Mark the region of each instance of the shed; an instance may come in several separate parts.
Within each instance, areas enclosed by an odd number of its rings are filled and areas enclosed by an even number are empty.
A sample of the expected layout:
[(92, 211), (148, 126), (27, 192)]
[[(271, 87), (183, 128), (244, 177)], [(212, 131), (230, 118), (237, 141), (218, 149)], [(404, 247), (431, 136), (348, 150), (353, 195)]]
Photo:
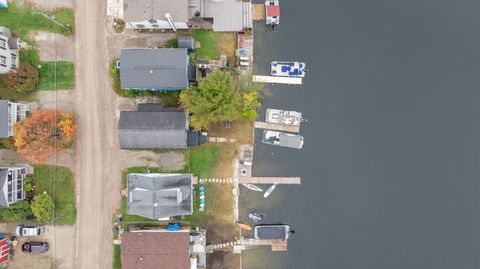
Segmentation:
[(178, 43), (178, 48), (184, 48), (186, 49), (191, 50), (195, 48), (195, 42), (192, 36), (179, 36), (177, 37)]

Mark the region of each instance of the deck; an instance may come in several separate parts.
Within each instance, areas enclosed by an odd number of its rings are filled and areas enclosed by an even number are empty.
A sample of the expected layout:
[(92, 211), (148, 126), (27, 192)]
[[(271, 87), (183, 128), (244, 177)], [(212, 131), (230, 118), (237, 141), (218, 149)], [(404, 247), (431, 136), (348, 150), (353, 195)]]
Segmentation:
[(252, 20), (256, 21), (265, 20), (265, 4), (252, 4)]
[(291, 125), (278, 124), (265, 122), (261, 122), (255, 121), (254, 124), (254, 128), (262, 129), (266, 129), (280, 131), (290, 132), (294, 133), (298, 133), (300, 129), (300, 127), (299, 126)]
[(274, 251), (287, 251), (288, 247), (287, 242), (286, 240), (268, 240), (248, 239), (242, 239), (238, 240), (238, 245), (249, 246), (271, 246), (271, 250)]
[(286, 84), (297, 85), (301, 85), (302, 83), (302, 78), (298, 77), (289, 77), (269, 76), (265, 76), (255, 75), (253, 76), (253, 80), (254, 82), (271, 83)]

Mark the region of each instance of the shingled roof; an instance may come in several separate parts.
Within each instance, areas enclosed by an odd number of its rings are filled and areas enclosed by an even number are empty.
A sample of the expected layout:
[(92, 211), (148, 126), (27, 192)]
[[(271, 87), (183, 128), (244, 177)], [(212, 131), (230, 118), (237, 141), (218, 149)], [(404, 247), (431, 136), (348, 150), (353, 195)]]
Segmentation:
[(179, 149), (187, 147), (188, 115), (186, 112), (176, 111), (150, 111), (122, 111), (119, 120), (118, 131), (120, 146), (122, 148), (155, 149)]
[(173, 20), (177, 22), (187, 22), (189, 18), (188, 11), (188, 0), (124, 0), (124, 20), (136, 22), (154, 19), (155, 20), (165, 20), (165, 14), (168, 13), (172, 16)]
[(127, 179), (128, 199), (128, 213), (132, 215), (137, 215), (152, 219), (159, 219), (183, 215), (190, 215), (192, 212), (192, 174), (177, 174), (159, 173), (143, 174), (133, 173), (128, 175)]
[(189, 232), (153, 232), (143, 231), (141, 232), (127, 232), (122, 234), (121, 238), (122, 244), (121, 261), (123, 269), (186, 269), (190, 268), (189, 255)]
[(136, 89), (140, 90), (147, 89), (151, 90), (153, 89), (157, 90), (182, 89), (188, 88), (189, 84), (188, 73), (188, 62), (187, 49), (181, 48), (164, 48), (162, 49), (122, 49), (120, 63), (120, 75), (121, 87), (127, 89)]

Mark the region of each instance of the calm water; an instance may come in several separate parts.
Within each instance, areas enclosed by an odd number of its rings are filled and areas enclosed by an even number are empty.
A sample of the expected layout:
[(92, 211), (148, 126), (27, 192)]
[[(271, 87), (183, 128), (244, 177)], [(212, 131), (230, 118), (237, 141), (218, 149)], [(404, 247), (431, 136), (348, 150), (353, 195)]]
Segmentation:
[(268, 222), (282, 222), (290, 224), (297, 233), (290, 238), (288, 253), (272, 253), (266, 250), (244, 254), (244, 268), (291, 268), (428, 269), (480, 269), (480, 2), (463, 0), (319, 0), (282, 0), (281, 26), (273, 32), (258, 22), (255, 29), (256, 73), (267, 73), (270, 60), (302, 60), (307, 62), (308, 73), (303, 86), (267, 86), (260, 118), (267, 107), (297, 110), (303, 112), (308, 122), (302, 125), (301, 132), (305, 137), (305, 147), (301, 151), (269, 146), (259, 143), (261, 132), (257, 130), (254, 175), (302, 176), (302, 186), (280, 187), (266, 200), (256, 193), (242, 191), (244, 205), (266, 212)]

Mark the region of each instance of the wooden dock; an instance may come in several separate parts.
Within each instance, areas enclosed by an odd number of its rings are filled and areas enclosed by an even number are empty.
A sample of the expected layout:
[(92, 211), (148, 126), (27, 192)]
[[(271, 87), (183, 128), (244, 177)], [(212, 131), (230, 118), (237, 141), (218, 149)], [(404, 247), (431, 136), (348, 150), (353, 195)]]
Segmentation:
[(269, 240), (249, 239), (242, 239), (238, 240), (238, 245), (249, 246), (271, 246), (271, 250), (274, 251), (287, 251), (288, 247), (287, 242), (286, 240)]
[(302, 83), (302, 78), (298, 77), (290, 77), (270, 76), (264, 76), (254, 75), (253, 77), (253, 81), (256, 82), (269, 83), (288, 84), (297, 85), (301, 85)]
[(263, 20), (267, 19), (264, 17), (266, 16), (265, 11), (265, 4), (252, 4), (252, 20), (257, 21)]
[(299, 177), (241, 177), (237, 180), (239, 184), (272, 184), (276, 183), (280, 184), (297, 185), (301, 184), (301, 178)]
[(255, 121), (254, 124), (254, 128), (262, 129), (266, 129), (280, 131), (290, 132), (294, 133), (298, 133), (300, 129), (300, 127), (299, 126), (291, 125), (278, 124), (265, 122), (261, 122)]

